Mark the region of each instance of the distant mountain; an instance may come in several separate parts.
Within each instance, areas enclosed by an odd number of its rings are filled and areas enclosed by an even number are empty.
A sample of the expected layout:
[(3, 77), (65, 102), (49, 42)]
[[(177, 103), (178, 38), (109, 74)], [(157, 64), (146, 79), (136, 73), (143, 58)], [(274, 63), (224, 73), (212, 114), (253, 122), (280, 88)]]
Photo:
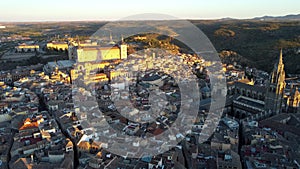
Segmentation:
[(280, 16), (270, 16), (256, 17), (252, 19), (255, 20), (262, 20), (266, 21), (277, 20), (283, 21), (284, 20), (300, 20), (300, 14), (290, 14), (292, 15)]
[(238, 20), (236, 18), (226, 17), (224, 18), (218, 19), (221, 21), (225, 21), (234, 20)]

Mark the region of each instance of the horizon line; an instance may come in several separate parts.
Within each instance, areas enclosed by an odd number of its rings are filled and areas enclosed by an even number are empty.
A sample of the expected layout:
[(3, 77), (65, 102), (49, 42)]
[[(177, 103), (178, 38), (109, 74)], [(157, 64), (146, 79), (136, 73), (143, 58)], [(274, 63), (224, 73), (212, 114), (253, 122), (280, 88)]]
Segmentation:
[(22, 20), (24, 21), (19, 20), (15, 20), (7, 21), (5, 20), (1, 21), (0, 19), (0, 23), (39, 23), (43, 22), (46, 23), (65, 22), (105, 22), (124, 21), (153, 21), (176, 20), (205, 20), (205, 21), (222, 20), (226, 19), (233, 20), (252, 20), (256, 18), (267, 17), (276, 17), (295, 16), (300, 15), (300, 13), (298, 14), (297, 14), (291, 13), (293, 14), (279, 15), (267, 15), (250, 17), (242, 18), (235, 17), (225, 16), (221, 18), (183, 18), (165, 19), (140, 19), (130, 20), (110, 19), (73, 19), (67, 20), (63, 19), (53, 20), (49, 19), (51, 20)]

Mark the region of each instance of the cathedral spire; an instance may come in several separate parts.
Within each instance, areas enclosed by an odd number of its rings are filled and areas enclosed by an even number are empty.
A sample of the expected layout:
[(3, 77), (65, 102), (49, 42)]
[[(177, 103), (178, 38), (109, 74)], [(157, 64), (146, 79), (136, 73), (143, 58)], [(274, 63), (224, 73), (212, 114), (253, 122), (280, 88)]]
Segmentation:
[[(277, 76), (285, 76), (283, 75), (284, 73), (284, 68), (283, 59), (282, 48), (280, 51), (279, 61), (277, 67)], [(279, 78), (281, 77), (276, 77)], [(284, 80), (283, 78), (282, 80)]]
[(282, 51), (282, 47), (280, 51), (279, 65), (282, 65), (283, 63)]
[(265, 109), (266, 111), (270, 111), (274, 114), (277, 114), (281, 112), (282, 108), (283, 99), (284, 95), (284, 90), (286, 85), (285, 80), (285, 74), (283, 60), (282, 50), (281, 48), (279, 58), (278, 65), (274, 64), (274, 69), (271, 75), (270, 80), (267, 87), (267, 91), (265, 103)]

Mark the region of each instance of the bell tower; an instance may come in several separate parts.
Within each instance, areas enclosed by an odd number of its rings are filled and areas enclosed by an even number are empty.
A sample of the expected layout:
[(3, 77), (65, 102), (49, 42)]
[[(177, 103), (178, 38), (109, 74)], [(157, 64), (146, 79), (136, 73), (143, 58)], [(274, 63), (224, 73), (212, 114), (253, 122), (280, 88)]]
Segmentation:
[(283, 100), (285, 85), (286, 87), (285, 78), (285, 74), (283, 60), (282, 54), (282, 50), (281, 49), (280, 54), (279, 61), (277, 65), (275, 63), (274, 69), (270, 77), (269, 82), (267, 85), (266, 99), (265, 102), (265, 109), (268, 113), (269, 112), (271, 111), (273, 115), (278, 114), (282, 112), (282, 106), (284, 99)]

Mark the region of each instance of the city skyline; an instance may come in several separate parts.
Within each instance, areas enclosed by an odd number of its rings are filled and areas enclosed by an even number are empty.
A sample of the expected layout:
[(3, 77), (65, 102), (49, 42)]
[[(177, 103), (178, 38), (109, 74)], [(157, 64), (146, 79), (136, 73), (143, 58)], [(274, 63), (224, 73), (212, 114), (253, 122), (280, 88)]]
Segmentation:
[(147, 13), (158, 13), (170, 15), (180, 19), (218, 19), (230, 17), (230, 18), (245, 19), (264, 16), (281, 16), (300, 13), (298, 6), (300, 5), (300, 1), (294, 0), (283, 1), (277, 0), (271, 2), (266, 0), (262, 1), (254, 0), (250, 2), (232, 0), (231, 2), (219, 0), (205, 2), (201, 1), (183, 1), (177, 2), (166, 0), (168, 1), (162, 1), (154, 0), (142, 3), (136, 0), (128, 1), (104, 1), (106, 2), (92, 0), (87, 3), (79, 0), (69, 1), (62, 1), (54, 0), (41, 3), (37, 0), (19, 1), (13, 0), (11, 1), (5, 1), (0, 4), (4, 8), (0, 11), (1, 17), (0, 22), (16, 22), (45, 21), (86, 21), (109, 20), (117, 20), (132, 15)]
[[(141, 3), (137, 1), (124, 2), (68, 1), (48, 1), (42, 4), (35, 0), (19, 1), (12, 0), (12, 2), (5, 1), (2, 7), (0, 22), (0, 169), (60, 168), (69, 169), (132, 168), (141, 169), (184, 168), (188, 169), (203, 168), (233, 168), (237, 169), (268, 168), (300, 168), (300, 13), (296, 8), (297, 2), (290, 0), (289, 3), (277, 0), (270, 4), (256, 0), (247, 2), (216, 0), (204, 3), (188, 1), (172, 2), (168, 0), (158, 4), (157, 0)], [(295, 14), (284, 17), (261, 17), (266, 15), (281, 16)], [(215, 16), (217, 20), (204, 20)], [(232, 18), (258, 18), (252, 19), (227, 19)]]

